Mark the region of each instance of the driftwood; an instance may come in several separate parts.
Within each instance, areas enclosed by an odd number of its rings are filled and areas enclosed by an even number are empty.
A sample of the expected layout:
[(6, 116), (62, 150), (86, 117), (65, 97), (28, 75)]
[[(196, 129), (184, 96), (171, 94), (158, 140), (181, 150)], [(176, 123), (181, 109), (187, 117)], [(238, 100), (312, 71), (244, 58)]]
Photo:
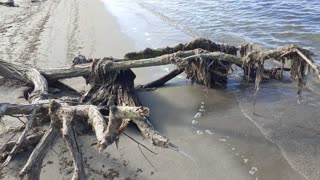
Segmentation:
[(6, 2), (0, 2), (0, 5), (11, 7), (19, 7), (15, 4), (14, 0), (9, 0)]
[[(237, 47), (233, 46), (218, 44), (206, 39), (197, 39), (189, 43), (158, 49), (152, 49), (148, 48), (142, 51), (129, 53), (122, 59), (116, 59), (109, 57), (97, 59), (88, 59), (83, 56), (75, 57), (72, 67), (42, 69), (25, 66), (0, 60), (0, 76), (24, 82), (30, 87), (23, 93), (30, 104), (14, 104), (4, 103), (0, 104), (0, 115), (16, 115), (23, 114), (28, 116), (25, 128), (16, 142), (11, 141), (5, 144), (1, 151), (2, 168), (6, 166), (21, 150), (27, 147), (36, 145), (32, 153), (19, 175), (28, 179), (39, 179), (43, 159), (56, 139), (62, 136), (65, 141), (73, 159), (74, 170), (73, 179), (86, 179), (85, 171), (81, 152), (77, 140), (77, 133), (79, 129), (79, 124), (85, 124), (94, 130), (97, 141), (98, 150), (102, 151), (112, 144), (118, 144), (121, 135), (129, 122), (133, 122), (139, 129), (144, 137), (148, 138), (153, 145), (166, 148), (179, 149), (165, 137), (155, 130), (148, 119), (149, 109), (142, 106), (135, 92), (134, 83), (135, 75), (130, 68), (144, 67), (174, 64), (177, 68), (163, 77), (140, 87), (145, 89), (159, 87), (184, 71), (188, 79), (201, 84), (208, 88), (216, 86), (224, 86), (227, 82), (228, 76), (234, 64), (244, 70), (244, 78), (249, 81), (254, 80), (255, 84), (255, 100), (259, 89), (261, 81), (265, 79), (283, 79), (283, 71), (289, 71), (292, 79), (298, 79), (298, 94), (301, 98), (302, 88), (306, 81), (306, 76), (310, 67), (319, 78), (320, 69), (310, 58), (314, 55), (309, 51), (294, 45), (288, 45), (273, 50), (255, 51), (252, 44), (248, 44)], [(90, 86), (90, 89), (81, 96), (76, 91), (57, 80), (82, 76)], [(72, 93), (75, 97), (55, 98), (48, 91), (52, 86), (62, 91)], [(50, 123), (49, 128), (36, 135), (29, 133), (35, 127), (40, 127), (46, 123)], [(268, 62), (276, 63), (276, 67), (268, 69), (263, 66)]]

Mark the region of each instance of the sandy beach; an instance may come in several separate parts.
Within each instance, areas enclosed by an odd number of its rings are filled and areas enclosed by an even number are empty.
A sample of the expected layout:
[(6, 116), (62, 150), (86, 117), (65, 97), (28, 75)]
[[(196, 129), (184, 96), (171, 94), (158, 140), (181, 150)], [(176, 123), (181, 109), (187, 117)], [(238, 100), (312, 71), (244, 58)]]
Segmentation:
[[(294, 86), (280, 87), (275, 83), (263, 85), (259, 98), (257, 108), (258, 115), (253, 115), (252, 108), (252, 87), (244, 84), (227, 89), (206, 89), (199, 85), (193, 85), (182, 76), (174, 79), (164, 87), (156, 90), (139, 92), (139, 96), (144, 106), (150, 107), (151, 113), (151, 122), (157, 130), (163, 134), (180, 147), (184, 154), (168, 149), (163, 149), (151, 146), (149, 141), (143, 138), (137, 129), (132, 126), (126, 130), (128, 134), (158, 153), (158, 156), (142, 149), (154, 167), (151, 166), (140, 151), (136, 143), (125, 136), (121, 136), (118, 150), (114, 144), (99, 155), (96, 147), (92, 145), (96, 140), (93, 134), (80, 136), (81, 151), (85, 160), (87, 175), (88, 179), (139, 179), (212, 180), (250, 180), (289, 180), (318, 179), (320, 175), (320, 138), (318, 117), (320, 117), (318, 110), (320, 97), (309, 91), (305, 91), (304, 100), (299, 106), (296, 102)], [(68, 66), (72, 64), (72, 58), (80, 54), (90, 57), (122, 57), (125, 53), (137, 50), (135, 43), (127, 35), (123, 33), (115, 17), (105, 9), (104, 4), (99, 0), (58, 0), (34, 2), (17, 0), (18, 7), (13, 8), (0, 6), (0, 59), (27, 64), (43, 68)], [(46, 156), (42, 168), (41, 179), (55, 180), (62, 179), (70, 179), (72, 175), (72, 159), (61, 137)], [(5, 83), (0, 86), (0, 102), (21, 103), (28, 103), (21, 97), (23, 87)], [(168, 73), (159, 67), (133, 69), (137, 76), (135, 84), (143, 84)], [(20, 155), (4, 169), (0, 171), (0, 179), (17, 179), (17, 174), (27, 159), (27, 155)], [(10, 134), (3, 134), (6, 130), (21, 125), (16, 119), (4, 117), (0, 129), (0, 146), (8, 140)], [(74, 78), (63, 81), (80, 91), (86, 88), (84, 78)], [(233, 78), (230, 83), (242, 81), (238, 78)]]

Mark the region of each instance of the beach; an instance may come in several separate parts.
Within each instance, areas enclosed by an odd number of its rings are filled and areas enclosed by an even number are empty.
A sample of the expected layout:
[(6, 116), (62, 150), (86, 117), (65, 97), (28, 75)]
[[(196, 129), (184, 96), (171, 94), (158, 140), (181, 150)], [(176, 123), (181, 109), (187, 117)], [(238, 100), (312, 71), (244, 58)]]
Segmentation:
[[(304, 90), (302, 104), (297, 104), (295, 84), (288, 84), (282, 86), (275, 82), (263, 84), (258, 97), (256, 109), (257, 115), (253, 114), (252, 101), (252, 85), (242, 82), (240, 77), (230, 77), (228, 89), (219, 88), (207, 89), (200, 85), (192, 84), (181, 75), (171, 81), (165, 86), (153, 91), (142, 91), (138, 93), (143, 105), (150, 108), (151, 114), (150, 120), (156, 129), (181, 148), (181, 152), (151, 146), (149, 141), (143, 138), (135, 126), (131, 126), (125, 131), (131, 136), (155, 151), (157, 156), (144, 149), (140, 150), (137, 144), (125, 136), (121, 136), (118, 150), (114, 144), (99, 154), (94, 144), (96, 140), (93, 134), (79, 136), (79, 141), (84, 160), (88, 179), (191, 179), (210, 179), (269, 180), (273, 179), (286, 180), (318, 179), (320, 175), (320, 132), (319, 113), (318, 111), (320, 96), (308, 90)], [(110, 57), (122, 58), (124, 54), (151, 46), (156, 47), (168, 41), (168, 45), (172, 45), (179, 41), (185, 42), (193, 38), (182, 36), (176, 39), (163, 36), (161, 41), (147, 38), (140, 42), (131, 37), (128, 31), (122, 30), (121, 21), (105, 7), (109, 3), (98, 0), (85, 1), (81, 0), (59, 0), (32, 2), (17, 0), (18, 7), (0, 7), (0, 59), (26, 64), (41, 68), (70, 66), (74, 57), (80, 54), (91, 58)], [(61, 137), (46, 156), (42, 166), (41, 179), (70, 179), (72, 175), (72, 159)], [(135, 85), (144, 84), (164, 75), (173, 67), (169, 65), (164, 67), (137, 68), (132, 70), (137, 74)], [(22, 97), (23, 86), (4, 82), (0, 87), (0, 102), (27, 103)], [(0, 172), (0, 179), (17, 179), (17, 174), (27, 159), (27, 155), (20, 155)], [(4, 117), (0, 130), (1, 134), (0, 145), (6, 142), (10, 135), (3, 134), (7, 129), (21, 125), (15, 118)], [(74, 78), (62, 81), (82, 92), (86, 87), (84, 78)], [(146, 32), (139, 32), (145, 36)], [(150, 160), (150, 164), (144, 155)]]

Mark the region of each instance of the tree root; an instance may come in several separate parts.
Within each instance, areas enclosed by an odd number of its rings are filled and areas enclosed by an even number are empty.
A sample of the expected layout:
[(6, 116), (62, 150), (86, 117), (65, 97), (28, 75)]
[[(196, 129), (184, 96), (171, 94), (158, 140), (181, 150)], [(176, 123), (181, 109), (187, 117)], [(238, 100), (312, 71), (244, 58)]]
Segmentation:
[(185, 71), (182, 69), (176, 69), (172, 71), (166, 75), (154, 81), (144, 85), (139, 88), (145, 89), (154, 88), (162, 86), (167, 82), (169, 81), (183, 72)]
[[(25, 139), (21, 144), (19, 149), (22, 150), (26, 150), (32, 147), (35, 147), (40, 140), (43, 135), (44, 135), (44, 131), (40, 131), (30, 135), (27, 135)], [(18, 143), (15, 141), (9, 141), (1, 148), (0, 153), (1, 153), (0, 162), (2, 163), (6, 160), (10, 153), (16, 145)], [(16, 152), (15, 154), (19, 153), (20, 152)]]
[[(290, 71), (291, 79), (298, 79), (298, 96), (300, 100), (309, 67), (320, 78), (320, 69), (312, 60), (313, 53), (307, 50), (294, 45), (288, 45), (277, 49), (265, 51), (255, 51), (252, 44), (247, 44), (239, 47), (217, 44), (207, 39), (197, 39), (189, 43), (158, 49), (146, 49), (142, 51), (129, 53), (122, 59), (116, 59), (108, 57), (97, 59), (87, 59), (83, 56), (75, 57), (73, 66), (64, 68), (39, 69), (27, 67), (19, 64), (11, 63), (0, 60), (0, 75), (5, 78), (18, 80), (32, 85), (24, 95), (31, 105), (21, 105), (4, 103), (0, 104), (0, 116), (5, 115), (30, 114), (24, 130), (17, 142), (8, 142), (1, 150), (2, 163), (2, 167), (7, 165), (21, 149), (37, 144), (19, 175), (28, 179), (39, 179), (43, 159), (50, 148), (58, 137), (62, 134), (74, 161), (74, 173), (72, 179), (86, 179), (83, 161), (77, 138), (77, 132), (80, 123), (84, 123), (94, 130), (97, 141), (99, 153), (114, 143), (118, 144), (120, 136), (124, 131), (130, 121), (137, 125), (143, 136), (151, 140), (152, 145), (177, 150), (180, 148), (176, 146), (167, 138), (154, 129), (147, 117), (149, 116), (149, 109), (141, 105), (134, 86), (135, 75), (129, 68), (155, 66), (173, 64), (178, 68), (165, 76), (142, 87), (151, 88), (161, 86), (182, 72), (186, 73), (188, 79), (201, 84), (208, 88), (218, 85), (223, 86), (227, 83), (228, 75), (232, 65), (240, 66), (244, 72), (244, 78), (255, 80), (254, 95), (254, 105), (260, 88), (260, 84), (263, 79), (282, 79), (284, 71)], [(91, 87), (78, 101), (80, 94), (57, 80), (79, 76), (83, 76)], [(57, 88), (63, 91), (71, 92), (76, 98), (55, 97), (50, 94), (49, 87)], [(39, 135), (28, 135), (29, 130), (36, 126), (41, 126), (50, 121), (49, 129)], [(265, 62), (277, 62), (278, 67), (269, 69), (265, 68)], [(284, 66), (291, 63), (290, 67)]]
[(34, 109), (31, 115), (31, 116), (28, 117), (28, 120), (26, 124), (25, 128), (20, 137), (13, 148), (12, 149), (6, 159), (1, 165), (2, 167), (7, 166), (11, 159), (17, 152), (19, 150), (20, 150), (22, 144), (26, 138), (27, 134), (32, 127), (35, 119), (36, 109)]
[(73, 159), (74, 169), (73, 175), (72, 178), (74, 180), (84, 180), (86, 179), (84, 165), (80, 148), (77, 141), (77, 136), (75, 131), (74, 130), (74, 126), (72, 126), (73, 121), (75, 112), (71, 112), (69, 113), (63, 114), (62, 119), (63, 123), (62, 128), (62, 134), (65, 141)]
[(58, 139), (60, 133), (58, 129), (51, 124), (49, 128), (43, 136), (29, 157), (25, 165), (19, 173), (19, 175), (21, 178), (26, 176), (26, 179), (40, 179), (40, 176), (41, 166), (44, 158), (49, 149), (51, 148), (54, 143), (56, 139)]

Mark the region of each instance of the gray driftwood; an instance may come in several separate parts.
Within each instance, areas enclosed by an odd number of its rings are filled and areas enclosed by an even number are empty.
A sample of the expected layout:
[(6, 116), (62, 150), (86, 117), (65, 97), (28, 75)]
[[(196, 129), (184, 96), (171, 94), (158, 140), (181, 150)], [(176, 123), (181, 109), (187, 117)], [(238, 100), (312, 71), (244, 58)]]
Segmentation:
[[(84, 166), (80, 148), (77, 141), (77, 130), (79, 123), (84, 123), (93, 129), (98, 143), (98, 150), (102, 151), (112, 144), (118, 144), (119, 138), (129, 122), (133, 122), (139, 129), (144, 137), (148, 138), (154, 145), (166, 148), (170, 147), (177, 150), (178, 148), (165, 137), (155, 130), (148, 119), (149, 109), (142, 106), (135, 92), (134, 83), (135, 75), (130, 68), (134, 68), (174, 64), (177, 68), (165, 76), (141, 87), (144, 88), (152, 88), (161, 86), (184, 71), (188, 79), (204, 85), (208, 88), (218, 85), (225, 85), (233, 64), (243, 69), (245, 79), (254, 80), (255, 84), (255, 91), (254, 95), (256, 98), (262, 79), (282, 79), (284, 71), (289, 71), (292, 79), (298, 79), (298, 93), (300, 97), (309, 67), (320, 78), (320, 68), (312, 60), (313, 53), (307, 50), (294, 45), (287, 45), (273, 50), (255, 51), (252, 44), (246, 44), (238, 47), (218, 44), (206, 39), (197, 39), (191, 42), (171, 47), (156, 49), (148, 48), (142, 51), (129, 53), (122, 59), (116, 59), (108, 57), (97, 59), (88, 59), (83, 56), (79, 56), (74, 59), (74, 65), (70, 67), (42, 69), (0, 60), (0, 75), (4, 78), (23, 82), (30, 87), (23, 93), (30, 104), (20, 104), (0, 103), (0, 115), (16, 115), (23, 114), (28, 116), (25, 127), (17, 141), (9, 141), (1, 150), (1, 167), (4, 168), (15, 156), (22, 149), (29, 145), (36, 146), (25, 165), (19, 173), (20, 177), (26, 177), (26, 179), (39, 179), (43, 159), (57, 138), (63, 137), (74, 161), (74, 173), (72, 179), (86, 179)], [(71, 88), (58, 81), (60, 79), (83, 76), (91, 88), (81, 96)], [(49, 92), (49, 85), (64, 91), (72, 91), (76, 97), (54, 98)], [(29, 133), (35, 126), (41, 126), (46, 123), (50, 123), (49, 128), (36, 135)], [(263, 66), (267, 62), (275, 63), (277, 67), (268, 69)]]

